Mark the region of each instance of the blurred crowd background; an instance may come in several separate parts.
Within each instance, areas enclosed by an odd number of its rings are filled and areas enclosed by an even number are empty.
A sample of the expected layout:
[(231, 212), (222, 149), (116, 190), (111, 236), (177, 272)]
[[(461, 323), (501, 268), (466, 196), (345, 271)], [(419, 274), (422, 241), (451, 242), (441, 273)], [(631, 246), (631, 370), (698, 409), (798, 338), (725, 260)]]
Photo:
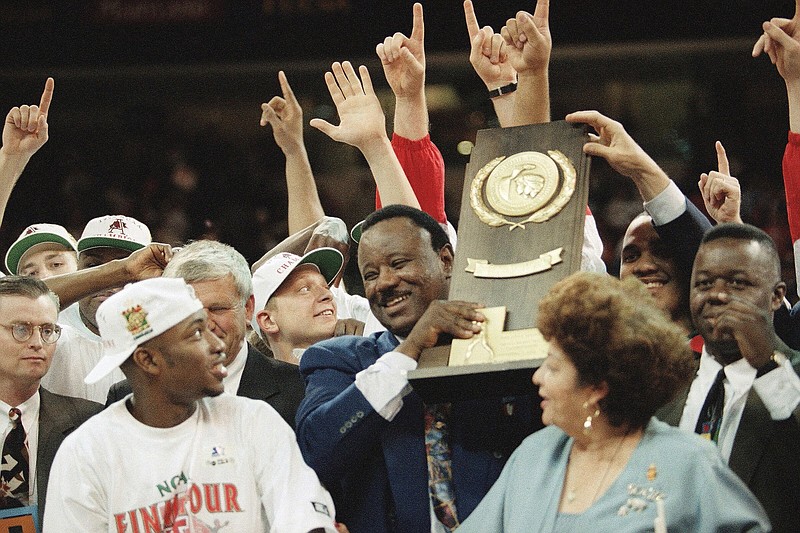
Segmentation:
[[(0, 32), (3, 36), (0, 58), (0, 109), (38, 101), (45, 78), (53, 75), (57, 84), (49, 118), (51, 140), (32, 160), (13, 193), (0, 235), (3, 250), (32, 222), (53, 222), (67, 226), (77, 237), (88, 219), (105, 214), (128, 214), (149, 224), (155, 240), (174, 244), (209, 236), (233, 245), (252, 262), (287, 235), (284, 160), (269, 131), (259, 127), (260, 103), (279, 93), (277, 70), (284, 69), (308, 119), (319, 116), (338, 123), (322, 76), (332, 61), (345, 59), (368, 66), (384, 106), (390, 132), (393, 100), (374, 52), (375, 45), (396, 31), (411, 32), (411, 0), (324, 0), (3, 0), (0, 4)], [(781, 249), (789, 295), (797, 297), (781, 172), (788, 123), (785, 88), (768, 59), (749, 56), (763, 21), (776, 14), (792, 16), (794, 1), (715, 0), (643, 2), (639, 0), (551, 0), (550, 22), (554, 44), (550, 70), (553, 120), (578, 109), (597, 109), (620, 122), (702, 209), (696, 185), (700, 174), (716, 168), (714, 141), (722, 140), (743, 191), (743, 220), (767, 230)], [(469, 44), (460, 0), (425, 1), (427, 78), (432, 138), (442, 151), (447, 168), (447, 213), (457, 228), (468, 149), (478, 130), (497, 126), (486, 90), (468, 63)], [(306, 142), (324, 209), (353, 225), (374, 208), (374, 184), (358, 150), (336, 143), (308, 126)], [(605, 259), (612, 273), (618, 268), (618, 244), (629, 221), (643, 209), (638, 194), (628, 179), (615, 175), (603, 161), (592, 162), (590, 203), (605, 243)], [(519, 9), (532, 10), (536, 3), (517, 0), (473, 0), (480, 22), (498, 29)]]

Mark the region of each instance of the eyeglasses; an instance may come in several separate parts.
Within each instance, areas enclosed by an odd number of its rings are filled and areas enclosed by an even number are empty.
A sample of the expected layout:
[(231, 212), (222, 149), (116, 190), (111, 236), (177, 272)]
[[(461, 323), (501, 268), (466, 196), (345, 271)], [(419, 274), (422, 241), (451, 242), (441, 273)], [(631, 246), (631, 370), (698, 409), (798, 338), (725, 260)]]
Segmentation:
[(0, 324), (1, 326), (10, 330), (14, 339), (19, 342), (24, 342), (28, 340), (32, 337), (34, 330), (38, 328), (42, 341), (47, 344), (55, 344), (60, 337), (62, 329), (58, 324), (47, 324), (35, 325), (21, 322), (8, 325), (4, 324)]

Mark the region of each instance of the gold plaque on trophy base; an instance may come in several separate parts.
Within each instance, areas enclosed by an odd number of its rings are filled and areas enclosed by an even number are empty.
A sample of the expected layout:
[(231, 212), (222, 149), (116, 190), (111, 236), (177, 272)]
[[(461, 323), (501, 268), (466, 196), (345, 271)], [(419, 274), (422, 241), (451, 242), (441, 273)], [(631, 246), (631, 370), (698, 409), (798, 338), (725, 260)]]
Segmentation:
[(547, 356), (548, 344), (537, 328), (529, 328), (511, 331), (503, 331), (505, 322), (506, 310), (504, 306), (486, 308), (478, 310), (487, 318), (482, 325), (482, 331), (470, 339), (456, 339), (452, 340), (449, 362), (449, 366), (455, 366), (481, 364), (491, 364), (514, 361), (541, 359)]

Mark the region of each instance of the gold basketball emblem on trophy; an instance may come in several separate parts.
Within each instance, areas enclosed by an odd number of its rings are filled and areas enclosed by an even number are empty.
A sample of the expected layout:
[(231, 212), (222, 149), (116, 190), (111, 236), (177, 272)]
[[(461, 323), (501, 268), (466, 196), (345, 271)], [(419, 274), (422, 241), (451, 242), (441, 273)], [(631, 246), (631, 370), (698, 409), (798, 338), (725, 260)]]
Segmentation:
[(551, 200), (556, 193), (559, 183), (559, 173), (555, 162), (544, 154), (537, 152), (522, 152), (509, 157), (499, 163), (487, 178), (485, 187), (486, 203), (499, 214), (509, 216), (525, 216), (539, 210)]
[[(539, 152), (521, 152), (508, 157), (502, 156), (493, 160), (478, 171), (472, 183), (470, 193), (470, 204), (480, 220), (493, 227), (508, 225), (510, 230), (518, 227), (523, 229), (528, 222), (543, 222), (555, 216), (569, 201), (575, 189), (577, 173), (571, 161), (560, 151), (550, 150), (546, 155)], [(516, 221), (510, 220), (504, 217), (523, 217), (528, 216), (526, 220)]]

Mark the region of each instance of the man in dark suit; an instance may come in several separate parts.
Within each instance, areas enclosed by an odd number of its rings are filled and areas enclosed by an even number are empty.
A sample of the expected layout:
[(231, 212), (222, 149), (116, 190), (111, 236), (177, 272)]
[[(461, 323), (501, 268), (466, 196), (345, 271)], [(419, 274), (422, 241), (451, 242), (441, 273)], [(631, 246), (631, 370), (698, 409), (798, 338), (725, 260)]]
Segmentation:
[[(467, 517), (496, 480), (509, 454), (526, 435), (541, 427), (540, 416), (530, 398), (494, 398), (426, 407), (418, 395), (411, 391), (405, 372), (414, 368), (422, 350), (436, 344), (440, 334), (466, 339), (479, 332), (484, 318), (475, 302), (440, 301), (447, 297), (453, 264), (453, 250), (443, 229), (427, 213), (405, 206), (393, 205), (372, 213), (364, 223), (358, 260), (371, 310), (388, 331), (365, 337), (346, 336), (323, 341), (306, 349), (299, 366), (307, 381), (306, 396), (299, 409), (297, 419), (298, 440), (304, 457), (333, 495), (339, 517), (352, 533), (402, 531), (408, 533), (430, 533), (433, 525), (441, 529), (446, 520), (451, 524)], [(436, 454), (431, 440), (448, 443), (452, 478), (441, 485), (452, 488), (455, 504), (430, 494), (426, 444)], [(449, 434), (435, 439), (432, 428), (442, 432)]]
[[(12, 276), (0, 279), (0, 405), (6, 421), (2, 426), (4, 438), (2, 483), (0, 483), (0, 508), (8, 508), (38, 504), (39, 523), (43, 514), (50, 470), (56, 452), (66, 436), (87, 419), (101, 410), (101, 405), (90, 401), (53, 394), (40, 387), (40, 381), (49, 368), (61, 329), (56, 324), (58, 313), (58, 300), (42, 281), (33, 278)], [(32, 471), (30, 463), (19, 463), (12, 441), (17, 434), (27, 449), (27, 457), (36, 456)]]
[[(224, 380), (225, 392), (268, 402), (293, 428), (296, 410), (304, 394), (304, 383), (296, 366), (269, 358), (245, 341), (245, 336), (248, 322), (252, 319), (254, 304), (252, 278), (246, 261), (242, 255), (230, 246), (215, 241), (201, 240), (187, 245), (175, 253), (163, 273), (163, 277), (182, 277), (193, 287), (208, 314), (210, 328), (225, 344), (227, 375)], [(108, 405), (132, 392), (126, 380), (115, 385), (109, 390)]]
[(800, 496), (800, 355), (786, 347), (776, 335), (772, 322), (773, 314), (782, 304), (786, 286), (780, 279), (780, 264), (775, 245), (767, 234), (752, 226), (741, 224), (723, 224), (711, 229), (704, 237), (696, 257), (692, 274), (690, 307), (694, 324), (705, 341), (697, 374), (690, 387), (656, 414), (663, 420), (686, 430), (703, 432), (702, 423), (715, 380), (721, 379), (724, 393), (724, 407), (716, 441), (724, 458), (762, 503), (776, 532), (800, 531), (800, 514), (796, 511)]

